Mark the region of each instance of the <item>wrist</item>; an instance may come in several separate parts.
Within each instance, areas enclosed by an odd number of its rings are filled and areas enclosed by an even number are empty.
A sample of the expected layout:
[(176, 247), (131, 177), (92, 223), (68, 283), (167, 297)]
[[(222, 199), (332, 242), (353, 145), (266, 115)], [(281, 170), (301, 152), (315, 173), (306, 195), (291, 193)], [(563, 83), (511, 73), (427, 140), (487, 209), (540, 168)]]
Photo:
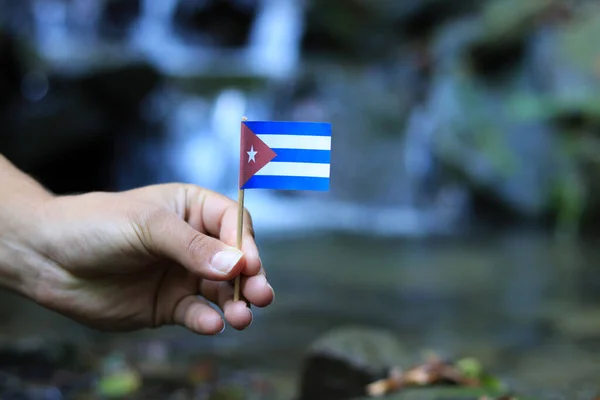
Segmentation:
[(36, 265), (40, 264), (41, 258), (27, 243), (14, 234), (2, 234), (0, 237), (0, 287), (20, 294), (31, 299), (35, 300), (35, 287)]
[(0, 196), (0, 288), (5, 288), (30, 298), (36, 301), (36, 282), (45, 259), (34, 247), (40, 211), (45, 203), (54, 196), (44, 189), (32, 179), (15, 168), (0, 156), (0, 184), (4, 185)]

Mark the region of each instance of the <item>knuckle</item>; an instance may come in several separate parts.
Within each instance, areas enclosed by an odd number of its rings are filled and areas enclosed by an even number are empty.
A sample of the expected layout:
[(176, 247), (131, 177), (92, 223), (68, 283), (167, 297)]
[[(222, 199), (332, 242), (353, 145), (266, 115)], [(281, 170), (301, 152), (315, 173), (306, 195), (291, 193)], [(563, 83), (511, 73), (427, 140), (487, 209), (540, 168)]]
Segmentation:
[(171, 214), (168, 210), (162, 207), (154, 206), (149, 206), (145, 205), (137, 205), (129, 209), (129, 219), (143, 226), (150, 227), (161, 226), (164, 221)]
[(146, 210), (146, 218), (151, 222), (161, 225), (169, 218), (172, 216), (172, 211), (166, 208), (162, 207), (151, 207)]
[(206, 190), (203, 188), (197, 185), (193, 184), (185, 184), (180, 188), (187, 200), (188, 199), (201, 199), (205, 197), (206, 195)]

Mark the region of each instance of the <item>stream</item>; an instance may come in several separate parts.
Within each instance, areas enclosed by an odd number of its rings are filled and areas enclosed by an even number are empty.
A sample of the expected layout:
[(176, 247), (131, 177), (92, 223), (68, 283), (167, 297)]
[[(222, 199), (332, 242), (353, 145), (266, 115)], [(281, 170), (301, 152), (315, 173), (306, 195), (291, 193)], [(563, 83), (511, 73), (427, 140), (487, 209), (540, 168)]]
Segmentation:
[(198, 337), (179, 328), (168, 328), (125, 334), (103, 334), (89, 330), (8, 294), (0, 296), (0, 314), (4, 339), (72, 340), (93, 353), (99, 344), (125, 352), (140, 351), (140, 346), (161, 343), (176, 365), (178, 360), (209, 357), (244, 370), (262, 372), (281, 387), (276, 398), (291, 399), (302, 367), (303, 355), (310, 343), (329, 330), (345, 326), (362, 326), (384, 328), (397, 336), (403, 345), (418, 352), (432, 350), (447, 356), (468, 356), (477, 358), (489, 369), (523, 393), (532, 393), (540, 398), (556, 398), (557, 393), (569, 393), (566, 398), (591, 398), (590, 391), (600, 389), (596, 379), (600, 358), (600, 270), (594, 261), (598, 259), (597, 242), (563, 242), (541, 233), (521, 231), (434, 239), (412, 239), (363, 237), (348, 235), (300, 236), (281, 239), (266, 237), (259, 241), (262, 258), (276, 292), (275, 304), (265, 309), (254, 309), (255, 320), (250, 328), (242, 332), (229, 329), (217, 337)]

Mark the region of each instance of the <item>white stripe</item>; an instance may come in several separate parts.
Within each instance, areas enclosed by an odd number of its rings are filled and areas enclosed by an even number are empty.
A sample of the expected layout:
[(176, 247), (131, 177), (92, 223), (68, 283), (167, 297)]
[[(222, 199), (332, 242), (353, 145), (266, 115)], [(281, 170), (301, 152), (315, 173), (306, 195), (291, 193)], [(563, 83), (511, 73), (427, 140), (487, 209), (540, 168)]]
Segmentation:
[(327, 178), (330, 176), (330, 164), (312, 163), (281, 162), (270, 162), (257, 172), (255, 175), (282, 176), (318, 177)]
[(257, 135), (265, 144), (271, 148), (301, 149), (308, 150), (331, 150), (331, 136), (316, 136), (294, 135), (274, 135), (268, 134), (266, 135)]

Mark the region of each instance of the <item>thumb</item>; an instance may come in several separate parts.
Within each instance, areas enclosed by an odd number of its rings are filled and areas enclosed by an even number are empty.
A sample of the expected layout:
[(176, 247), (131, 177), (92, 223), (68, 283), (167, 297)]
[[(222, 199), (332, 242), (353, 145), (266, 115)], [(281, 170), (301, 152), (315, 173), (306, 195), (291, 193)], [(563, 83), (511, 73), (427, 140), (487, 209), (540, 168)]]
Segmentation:
[(197, 274), (202, 278), (217, 281), (223, 281), (232, 279), (241, 273), (245, 266), (244, 254), (234, 247), (229, 246), (219, 240), (196, 231), (187, 223), (174, 213), (166, 212), (150, 218), (146, 221), (147, 235), (142, 236), (144, 241), (148, 240), (152, 243), (144, 243), (146, 247), (165, 257), (175, 261), (192, 272)]

